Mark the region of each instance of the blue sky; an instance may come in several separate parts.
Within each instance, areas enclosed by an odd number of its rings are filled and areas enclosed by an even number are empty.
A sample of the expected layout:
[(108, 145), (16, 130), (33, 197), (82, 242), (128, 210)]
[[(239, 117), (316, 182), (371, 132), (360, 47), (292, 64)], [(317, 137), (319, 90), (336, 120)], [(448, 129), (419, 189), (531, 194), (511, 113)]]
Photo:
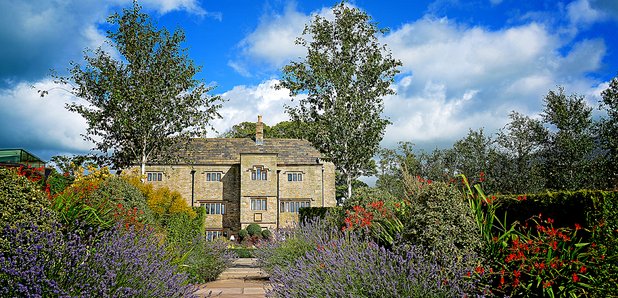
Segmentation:
[[(426, 149), (448, 146), (472, 129), (483, 128), (492, 134), (505, 125), (512, 110), (536, 117), (542, 109), (542, 97), (560, 84), (569, 93), (585, 95), (589, 103), (596, 107), (601, 92), (618, 72), (618, 2), (613, 0), (538, 1), (498, 0), (375, 1), (357, 0), (349, 3), (367, 12), (380, 26), (389, 28), (390, 32), (380, 38), (404, 64), (393, 86), (398, 95), (385, 97), (385, 115), (393, 124), (388, 127), (382, 145), (391, 148), (399, 141), (411, 141)], [(42, 100), (35, 90), (53, 88), (48, 69), (63, 73), (71, 61), (82, 62), (83, 49), (104, 46), (107, 15), (132, 5), (128, 0), (36, 0), (32, 1), (4, 0), (0, 4), (0, 148), (24, 148), (47, 160), (53, 155), (83, 153), (93, 147), (79, 136), (85, 132), (85, 121), (64, 109), (64, 103), (81, 100), (61, 90), (54, 90)], [(226, 99), (221, 112), (223, 118), (212, 123), (219, 133), (242, 121), (255, 121), (259, 113), (269, 125), (288, 119), (283, 107), (291, 102), (286, 90), (274, 90), (282, 65), (305, 55), (303, 49), (294, 45), (294, 41), (313, 14), (328, 16), (334, 1), (254, 1), (149, 0), (140, 2), (158, 25), (171, 30), (181, 28), (186, 32), (188, 55), (203, 68), (198, 78), (217, 87), (213, 92)]]

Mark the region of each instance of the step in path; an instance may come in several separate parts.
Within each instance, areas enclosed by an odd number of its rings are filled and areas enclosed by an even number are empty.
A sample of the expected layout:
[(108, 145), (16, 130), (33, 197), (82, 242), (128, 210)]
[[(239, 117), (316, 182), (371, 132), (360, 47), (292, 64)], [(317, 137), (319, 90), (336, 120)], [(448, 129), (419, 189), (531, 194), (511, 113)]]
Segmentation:
[(209, 293), (212, 297), (229, 298), (233, 297), (256, 298), (261, 298), (265, 297), (265, 290), (269, 288), (268, 283), (268, 276), (263, 270), (258, 267), (254, 258), (239, 258), (234, 261), (231, 267), (225, 270), (215, 281), (200, 285), (195, 293), (199, 297), (208, 297)]

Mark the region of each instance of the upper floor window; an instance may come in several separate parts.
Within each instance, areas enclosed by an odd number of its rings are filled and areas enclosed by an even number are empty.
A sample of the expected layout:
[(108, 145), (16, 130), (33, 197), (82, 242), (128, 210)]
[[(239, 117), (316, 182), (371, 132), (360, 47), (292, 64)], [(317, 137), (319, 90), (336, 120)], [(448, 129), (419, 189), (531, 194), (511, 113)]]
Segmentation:
[(288, 173), (288, 181), (302, 181), (303, 179), (303, 174), (301, 173)]
[(163, 173), (161, 172), (147, 172), (147, 181), (162, 181)]
[(224, 203), (216, 202), (204, 202), (200, 203), (200, 205), (205, 207), (206, 211), (206, 214), (225, 214), (225, 205)]
[(251, 180), (267, 180), (267, 174), (268, 170), (263, 167), (259, 166), (258, 167), (254, 167), (251, 172)]
[(207, 172), (206, 175), (206, 181), (221, 181), (222, 172)]
[(263, 198), (258, 198), (260, 199), (251, 199), (251, 210), (267, 210), (267, 199)]

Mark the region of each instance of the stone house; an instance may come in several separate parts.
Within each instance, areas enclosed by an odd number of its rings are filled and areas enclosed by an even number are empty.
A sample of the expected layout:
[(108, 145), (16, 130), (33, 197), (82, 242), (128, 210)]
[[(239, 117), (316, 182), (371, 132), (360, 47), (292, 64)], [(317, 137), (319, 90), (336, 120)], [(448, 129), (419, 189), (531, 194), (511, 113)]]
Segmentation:
[(258, 116), (255, 141), (249, 138), (215, 138), (193, 139), (186, 150), (178, 151), (182, 162), (175, 164), (151, 164), (146, 167), (147, 182), (156, 185), (166, 186), (181, 193), (191, 206), (206, 206), (207, 213), (206, 220), (207, 236), (211, 238), (221, 236), (229, 237), (250, 224), (255, 223), (272, 230), (289, 225), (298, 220), (298, 209), (302, 207), (335, 206), (335, 167), (333, 163), (322, 161), (320, 153), (307, 140), (289, 139), (264, 139), (262, 117)]

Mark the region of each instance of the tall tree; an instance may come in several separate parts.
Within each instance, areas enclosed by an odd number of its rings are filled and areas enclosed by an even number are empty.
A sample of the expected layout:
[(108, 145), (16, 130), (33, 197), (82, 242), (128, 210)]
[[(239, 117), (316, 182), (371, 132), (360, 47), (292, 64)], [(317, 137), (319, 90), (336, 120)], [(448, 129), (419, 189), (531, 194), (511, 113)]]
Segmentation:
[(305, 28), (302, 36), (295, 42), (308, 50), (304, 61), (290, 63), (283, 68), (283, 77), (277, 88), (288, 88), (292, 97), (304, 92), (308, 96), (299, 100), (298, 106), (286, 108), (294, 120), (299, 120), (308, 124), (308, 139), (323, 153), (327, 160), (332, 161), (344, 177), (347, 185), (347, 199), (352, 196), (352, 182), (366, 172), (368, 164), (379, 148), (379, 144), (389, 121), (382, 118), (383, 106), (383, 96), (396, 93), (389, 87), (402, 62), (393, 59), (387, 47), (378, 42), (377, 35), (386, 32), (378, 27), (365, 12), (341, 2), (333, 8), (334, 19), (332, 20), (316, 15)]
[(600, 139), (602, 148), (608, 152), (606, 167), (608, 172), (606, 175), (609, 181), (610, 187), (618, 188), (618, 77), (614, 77), (611, 81), (607, 89), (602, 92), (601, 108), (607, 112), (607, 117), (600, 121)]
[(541, 155), (543, 147), (547, 143), (548, 132), (540, 120), (536, 120), (514, 111), (508, 116), (511, 120), (505, 127), (498, 132), (496, 139), (496, 144), (498, 148), (499, 159), (498, 160), (499, 164), (496, 168), (502, 169), (497, 178), (500, 185), (497, 189), (502, 192), (513, 193), (530, 193), (537, 192), (543, 189), (545, 182), (542, 173)]
[(456, 172), (464, 175), (470, 179), (474, 179), (485, 180), (485, 188), (491, 191), (496, 191), (493, 167), (496, 155), (492, 146), (494, 141), (484, 133), (482, 128), (477, 131), (470, 130), (467, 136), (462, 139), (455, 142), (452, 149), (454, 153), (454, 167)]
[(544, 100), (545, 106), (542, 115), (544, 122), (552, 126), (549, 135), (544, 151), (544, 155), (547, 184), (545, 188), (574, 190), (592, 186), (592, 175), (594, 143), (593, 135), (592, 108), (587, 105), (584, 97), (574, 94), (566, 96), (563, 88), (559, 87), (557, 92), (549, 91)]
[[(67, 105), (67, 109), (81, 115), (86, 119), (88, 127), (85, 139), (93, 141), (96, 149), (104, 153), (112, 152), (108, 159), (118, 168), (136, 163), (141, 165), (141, 172), (144, 173), (146, 164), (154, 158), (164, 155), (166, 149), (188, 141), (190, 137), (202, 135), (208, 127), (209, 121), (219, 116), (218, 112), (220, 97), (206, 95), (213, 89), (193, 77), (201, 70), (188, 58), (186, 49), (180, 48), (185, 39), (183, 31), (178, 29), (171, 33), (164, 29), (157, 29), (150, 20), (149, 16), (141, 12), (141, 8), (135, 1), (132, 8), (123, 10), (122, 14), (115, 13), (109, 17), (108, 22), (117, 29), (106, 33), (109, 41), (122, 57), (118, 60), (101, 48), (97, 49), (84, 57), (86, 65), (83, 67), (76, 63), (72, 63), (69, 77), (55, 77), (58, 83), (71, 85), (70, 93), (85, 100), (88, 104), (72, 103)], [(41, 96), (45, 95), (46, 91), (42, 91)]]

